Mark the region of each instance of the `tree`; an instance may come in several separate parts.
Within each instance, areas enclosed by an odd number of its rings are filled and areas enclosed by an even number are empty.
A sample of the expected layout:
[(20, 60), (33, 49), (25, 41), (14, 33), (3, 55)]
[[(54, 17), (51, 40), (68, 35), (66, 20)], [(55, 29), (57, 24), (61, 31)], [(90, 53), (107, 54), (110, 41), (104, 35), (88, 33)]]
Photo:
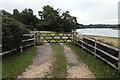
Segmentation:
[(2, 20), (2, 41), (3, 47), (2, 45), (3, 51), (8, 51), (14, 49), (16, 49), (20, 47), (22, 43), (22, 37), (23, 39), (22, 35), (28, 33), (29, 33), (29, 29), (28, 31), (25, 27), (25, 25), (24, 25), (12, 18), (7, 17), (3, 17)]
[(43, 20), (43, 16), (42, 11), (38, 11), (38, 15), (40, 16), (41, 20)]
[(1, 10), (0, 12), (3, 12), (1, 13), (0, 14), (3, 18), (4, 17), (13, 17), (11, 16), (13, 15), (8, 12), (4, 10)]
[(21, 17), (19, 11), (16, 9), (14, 9), (13, 12), (13, 18), (19, 21), (21, 21)]
[(47, 30), (51, 30), (59, 32), (70, 32), (75, 29), (76, 29), (76, 27), (78, 24), (76, 18), (76, 17), (71, 16), (69, 13), (69, 11), (67, 11), (61, 15), (60, 14), (61, 9), (57, 8), (59, 9), (56, 10), (52, 7), (48, 5), (43, 7), (43, 11), (39, 11), (38, 14), (40, 17), (40, 21), (37, 25), (37, 29), (42, 29), (43, 31), (43, 29)]
[(33, 10), (31, 9), (26, 9), (28, 8), (24, 9), (22, 12), (18, 13), (20, 12), (16, 9), (13, 10), (13, 18), (17, 20), (26, 25), (27, 25), (26, 29), (27, 28), (30, 30), (34, 30), (32, 29), (36, 28), (36, 24), (38, 20), (38, 18), (33, 14)]
[(62, 27), (63, 27), (65, 32), (71, 32), (71, 31), (76, 29), (78, 24), (77, 21), (76, 17), (71, 16), (69, 12), (70, 11), (65, 11), (67, 12), (62, 13)]
[[(58, 25), (58, 21), (59, 13), (58, 11), (53, 9), (53, 7), (52, 7), (48, 5), (43, 7), (43, 11), (39, 11), (38, 14), (40, 16), (41, 20), (42, 23), (40, 25), (40, 22), (38, 27), (43, 27), (42, 28), (42, 30), (44, 25), (44, 29), (49, 30), (53, 30), (57, 27), (55, 26), (60, 27), (56, 25)], [(37, 23), (37, 25), (38, 25), (38, 24)], [(39, 28), (39, 29), (40, 29), (41, 28)]]

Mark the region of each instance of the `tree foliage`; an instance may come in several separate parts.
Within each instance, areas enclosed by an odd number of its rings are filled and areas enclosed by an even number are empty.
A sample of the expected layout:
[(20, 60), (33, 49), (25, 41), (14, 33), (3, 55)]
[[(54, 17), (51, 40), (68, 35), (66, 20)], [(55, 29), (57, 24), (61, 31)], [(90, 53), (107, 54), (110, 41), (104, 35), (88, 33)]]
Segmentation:
[(4, 10), (0, 10), (1, 13), (0, 14), (2, 17), (13, 17), (12, 14), (11, 14), (8, 12)]
[(28, 26), (26, 27), (30, 30), (33, 30), (36, 26), (36, 24), (38, 20), (38, 18), (33, 14), (33, 10), (31, 9), (25, 9), (21, 12), (20, 12), (16, 9), (14, 9), (13, 12), (13, 18), (17, 20), (26, 25)]
[(24, 25), (12, 18), (7, 17), (3, 17), (2, 20), (2, 46), (3, 44), (2, 48), (3, 46), (3, 51), (11, 50), (14, 49), (19, 48), (20, 44), (21, 46), (22, 40), (22, 35), (26, 33), (30, 33), (29, 32), (25, 27), (25, 25)]
[(54, 8), (48, 5), (41, 8), (43, 9), (42, 11), (38, 11), (38, 15), (40, 16), (40, 19), (37, 18), (36, 15), (33, 14), (33, 10), (31, 9), (27, 9), (27, 8), (20, 12), (16, 9), (13, 10), (13, 14), (11, 14), (3, 10), (3, 14), (0, 14), (4, 17), (7, 17), (5, 16), (12, 18), (13, 18), (18, 21), (27, 26), (25, 27), (28, 28), (30, 30), (34, 30), (36, 28), (38, 30), (47, 30), (61, 32), (71, 32), (71, 31), (76, 29), (79, 24), (77, 22), (77, 18), (73, 16), (71, 16), (69, 11), (61, 12), (61, 9), (57, 8), (59, 9), (54, 9)]
[(62, 13), (60, 12), (61, 10), (59, 8), (56, 10), (52, 7), (48, 5), (43, 7), (43, 11), (39, 11), (38, 14), (40, 17), (39, 23), (37, 25), (37, 29), (40, 30), (51, 30), (59, 32), (71, 32), (71, 31), (76, 29), (78, 24), (77, 21), (76, 17), (70, 15), (69, 11), (67, 11), (63, 13), (62, 14), (63, 15), (59, 15)]

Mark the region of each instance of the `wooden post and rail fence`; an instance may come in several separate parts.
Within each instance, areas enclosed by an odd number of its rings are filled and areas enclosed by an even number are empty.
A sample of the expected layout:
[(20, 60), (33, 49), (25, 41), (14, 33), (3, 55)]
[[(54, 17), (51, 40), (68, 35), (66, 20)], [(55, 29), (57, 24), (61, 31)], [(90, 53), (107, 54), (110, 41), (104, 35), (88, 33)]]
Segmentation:
[(81, 39), (78, 35), (77, 37), (77, 34), (74, 34), (74, 39), (73, 37), (74, 41), (73, 39), (74, 42), (73, 43), (79, 46), (83, 49), (91, 53), (92, 53), (92, 55), (96, 58), (98, 58), (105, 62), (114, 68), (118, 70), (119, 73), (120, 71), (120, 50), (117, 48), (104, 43), (96, 40), (97, 39), (93, 39), (83, 36)]
[[(32, 45), (34, 45), (34, 39), (35, 41), (34, 35), (36, 34), (25, 34), (24, 33), (23, 38), (29, 37), (30, 38), (24, 39), (22, 41), (22, 43), (20, 47), (19, 46), (20, 52), (23, 52), (23, 49)], [(1, 53), (0, 54), (1, 55), (7, 54), (18, 50), (18, 47), (17, 49), (13, 49), (11, 50), (5, 51)], [(0, 49), (2, 46), (1, 44)], [(25, 43), (25, 44), (24, 45), (24, 43)]]
[[(20, 51), (22, 52), (24, 48), (32, 45), (35, 45), (35, 41), (36, 42), (40, 43), (41, 41), (45, 41), (49, 43), (54, 43), (52, 42), (57, 43), (67, 42), (71, 42), (75, 45), (78, 45), (79, 46), (84, 50), (88, 51), (88, 52), (92, 53), (92, 55), (96, 58), (98, 58), (105, 62), (111, 66), (116, 69), (120, 72), (120, 50), (117, 48), (101, 42), (94, 39), (88, 38), (84, 36), (83, 35), (81, 39), (79, 36), (77, 36), (76, 32), (70, 33), (44, 33), (38, 32), (34, 34), (26, 34), (22, 35), (25, 37), (30, 36), (32, 37), (29, 39), (22, 40), (22, 42), (26, 42), (33, 41), (25, 45), (21, 45), (20, 47)], [(14, 51), (18, 49), (13, 49), (13, 50), (2, 52), (4, 53), (0, 53), (0, 55), (6, 54)], [(1, 45), (0, 47), (2, 47)]]

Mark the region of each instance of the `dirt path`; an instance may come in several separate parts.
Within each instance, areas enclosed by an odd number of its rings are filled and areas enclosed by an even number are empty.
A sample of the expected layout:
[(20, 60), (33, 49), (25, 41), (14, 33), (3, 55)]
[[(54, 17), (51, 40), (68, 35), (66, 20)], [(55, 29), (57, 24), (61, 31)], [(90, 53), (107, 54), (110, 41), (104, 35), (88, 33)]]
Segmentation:
[(52, 47), (49, 43), (45, 43), (45, 44), (41, 46), (37, 46), (37, 51), (38, 55), (37, 53), (35, 60), (34, 58), (33, 64), (28, 67), (22, 75), (23, 76), (18, 76), (18, 78), (45, 78), (45, 77), (49, 72), (50, 71), (49, 68), (51, 65), (52, 60), (53, 56)]
[(78, 61), (77, 58), (76, 54), (67, 46), (65, 44), (61, 43), (62, 47), (63, 45), (64, 50), (67, 60), (68, 64), (67, 68), (68, 70), (67, 69), (68, 73), (67, 79), (68, 78), (95, 78), (94, 74), (88, 69), (87, 65), (85, 65), (82, 61)]

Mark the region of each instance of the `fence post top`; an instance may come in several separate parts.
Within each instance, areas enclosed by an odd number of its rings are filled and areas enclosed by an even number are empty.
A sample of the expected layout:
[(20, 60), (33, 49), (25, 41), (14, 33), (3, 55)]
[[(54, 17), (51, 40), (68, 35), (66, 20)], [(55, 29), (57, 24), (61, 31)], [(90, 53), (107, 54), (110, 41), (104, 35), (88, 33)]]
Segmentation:
[(97, 41), (94, 37), (95, 43)]
[(40, 32), (37, 32), (37, 36), (40, 36)]

